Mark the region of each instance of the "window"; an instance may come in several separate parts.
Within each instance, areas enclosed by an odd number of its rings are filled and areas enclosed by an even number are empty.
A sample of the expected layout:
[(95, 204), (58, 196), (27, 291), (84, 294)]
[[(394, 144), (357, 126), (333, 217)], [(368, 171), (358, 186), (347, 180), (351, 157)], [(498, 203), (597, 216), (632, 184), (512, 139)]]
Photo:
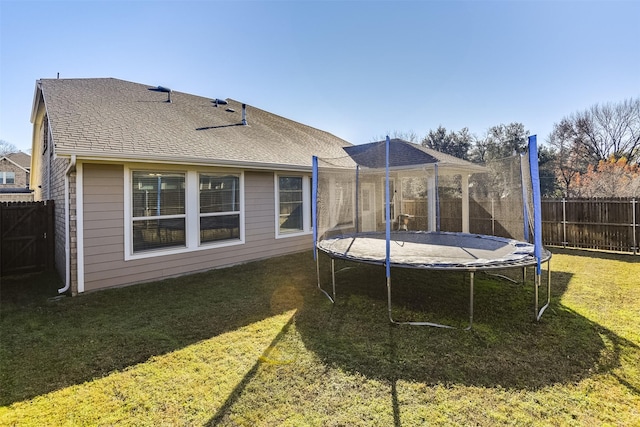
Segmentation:
[(15, 172), (0, 172), (0, 184), (15, 184)]
[(199, 177), (199, 200), (200, 204), (199, 211), (200, 239), (201, 243), (213, 242), (240, 238), (240, 175), (201, 173)]
[(307, 233), (311, 231), (311, 215), (310, 178), (306, 176), (292, 176), (276, 175), (276, 224), (277, 236), (294, 235), (301, 233)]
[(186, 247), (185, 173), (134, 171), (132, 174), (132, 208), (133, 230), (133, 253), (137, 252), (168, 247)]
[(159, 250), (164, 254), (182, 253), (244, 243), (244, 184), (243, 173), (239, 171), (205, 170), (136, 170), (127, 168), (125, 170), (125, 260), (158, 256)]
[(48, 149), (49, 135), (48, 115), (45, 114), (42, 125), (42, 129), (41, 130), (43, 138), (43, 149), (42, 154), (44, 155)]

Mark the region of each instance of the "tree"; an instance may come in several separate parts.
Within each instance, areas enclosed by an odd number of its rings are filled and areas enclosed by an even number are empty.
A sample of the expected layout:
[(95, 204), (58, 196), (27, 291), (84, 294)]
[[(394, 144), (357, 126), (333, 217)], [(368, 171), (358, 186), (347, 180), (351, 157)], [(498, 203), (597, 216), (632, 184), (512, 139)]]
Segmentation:
[(6, 156), (6, 155), (11, 153), (18, 152), (18, 148), (14, 145), (4, 140), (0, 140), (0, 156)]
[(584, 148), (575, 144), (576, 134), (571, 121), (564, 117), (559, 123), (555, 123), (552, 131), (547, 140), (548, 144), (554, 149), (555, 153), (554, 166), (555, 174), (560, 185), (561, 191), (566, 198), (569, 194), (569, 190), (576, 174), (582, 173), (586, 172), (588, 166), (587, 157)]
[(557, 131), (568, 138), (567, 144), (581, 156), (583, 160), (595, 167), (602, 160), (608, 160), (612, 157), (617, 160), (623, 157), (630, 163), (640, 163), (640, 98), (624, 100), (618, 103), (597, 104), (584, 111), (578, 112), (564, 118), (559, 124), (554, 126), (554, 133), (557, 127), (563, 127)]
[(557, 152), (552, 148), (541, 144), (538, 148), (538, 157), (540, 186), (542, 197), (556, 197), (561, 190), (561, 188), (556, 177)]
[(416, 132), (412, 130), (406, 131), (408, 132), (395, 130), (392, 132), (387, 132), (386, 135), (372, 138), (371, 142), (375, 142), (387, 140), (386, 139), (387, 134), (391, 139), (400, 139), (408, 142), (417, 143), (419, 138)]
[(495, 159), (505, 158), (511, 156), (516, 153), (521, 153), (525, 151), (527, 146), (529, 133), (522, 123), (513, 122), (507, 125), (501, 124), (492, 127), (488, 130), (483, 138), (476, 139), (475, 144), (470, 154), (471, 161), (480, 163), (485, 163)]
[(613, 154), (608, 160), (601, 160), (597, 166), (589, 165), (585, 173), (578, 173), (573, 177), (570, 188), (570, 195), (576, 197), (636, 197), (640, 195), (640, 165), (628, 162), (626, 158), (622, 157), (617, 160)]
[(422, 140), (421, 144), (426, 147), (467, 160), (469, 159), (469, 149), (471, 148), (474, 137), (470, 134), (468, 128), (464, 128), (457, 132), (451, 131), (447, 133), (447, 131), (443, 126), (439, 126), (435, 131), (430, 130), (426, 137)]

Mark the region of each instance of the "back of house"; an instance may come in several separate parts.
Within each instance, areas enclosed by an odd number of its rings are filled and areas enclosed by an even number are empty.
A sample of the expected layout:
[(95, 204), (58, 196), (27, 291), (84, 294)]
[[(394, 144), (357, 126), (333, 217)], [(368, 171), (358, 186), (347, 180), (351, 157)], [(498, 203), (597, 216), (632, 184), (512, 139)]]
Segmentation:
[(155, 280), (311, 249), (311, 156), (341, 157), (349, 143), (333, 135), (231, 99), (208, 98), (113, 78), (91, 79), (44, 79), (37, 81), (31, 119), (34, 127), (31, 182), (35, 200), (56, 200), (56, 267), (66, 285), (59, 291), (73, 294)]

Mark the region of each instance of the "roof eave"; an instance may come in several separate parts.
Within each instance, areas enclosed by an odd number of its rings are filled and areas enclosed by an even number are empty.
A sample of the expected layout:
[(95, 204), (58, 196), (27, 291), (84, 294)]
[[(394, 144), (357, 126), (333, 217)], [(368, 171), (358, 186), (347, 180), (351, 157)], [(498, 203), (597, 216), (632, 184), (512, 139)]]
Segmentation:
[(129, 155), (117, 157), (112, 155), (101, 155), (93, 153), (62, 151), (58, 150), (55, 157), (68, 158), (72, 155), (76, 156), (77, 161), (94, 161), (114, 163), (137, 163), (166, 164), (192, 166), (223, 167), (227, 167), (258, 170), (275, 170), (305, 172), (312, 171), (311, 165), (280, 164), (276, 163), (252, 162), (231, 160), (215, 159), (203, 159), (199, 157), (186, 157), (160, 156), (150, 157), (147, 155)]
[(20, 168), (26, 172), (29, 172), (29, 170), (23, 166), (14, 161), (6, 156), (3, 156), (0, 160), (6, 160), (11, 163)]
[(40, 80), (36, 80), (36, 84), (35, 84), (31, 115), (30, 120), (31, 124), (35, 123), (36, 118), (42, 96), (38, 96), (42, 93), (41, 82)]

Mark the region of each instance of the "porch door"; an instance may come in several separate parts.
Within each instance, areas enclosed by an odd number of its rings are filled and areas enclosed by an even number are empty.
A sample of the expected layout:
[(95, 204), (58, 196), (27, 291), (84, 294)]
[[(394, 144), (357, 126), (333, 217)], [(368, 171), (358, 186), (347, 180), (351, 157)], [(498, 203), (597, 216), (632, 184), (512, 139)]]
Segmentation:
[(376, 231), (375, 189), (375, 185), (371, 183), (362, 183), (360, 192), (361, 210), (362, 217), (361, 226), (361, 231)]

